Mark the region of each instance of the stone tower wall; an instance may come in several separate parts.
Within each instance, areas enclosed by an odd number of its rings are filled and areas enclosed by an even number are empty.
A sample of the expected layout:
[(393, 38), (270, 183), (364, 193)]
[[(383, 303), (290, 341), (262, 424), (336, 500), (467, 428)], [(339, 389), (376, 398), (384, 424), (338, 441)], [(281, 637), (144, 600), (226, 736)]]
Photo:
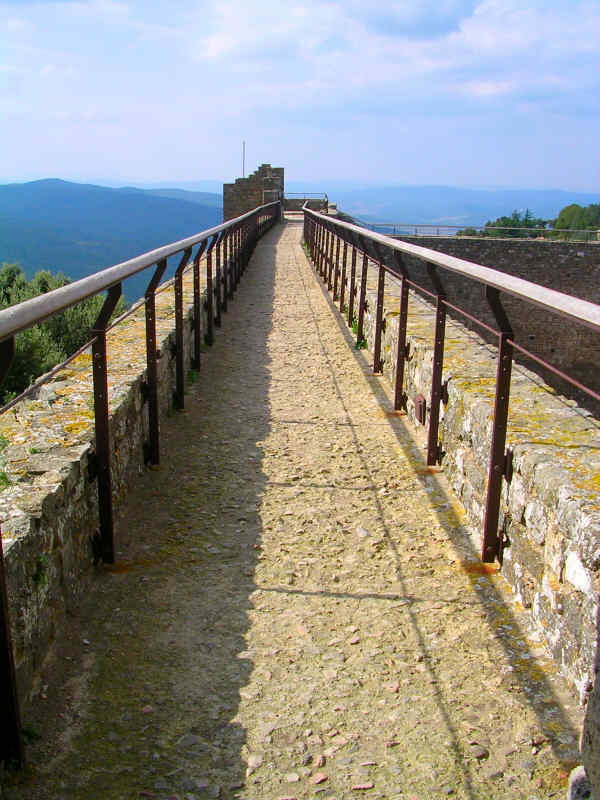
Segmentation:
[(237, 217), (265, 203), (280, 199), (283, 195), (284, 189), (284, 169), (280, 167), (273, 167), (269, 164), (262, 164), (255, 172), (245, 178), (237, 178), (235, 183), (227, 183), (223, 185), (223, 209), (224, 221)]

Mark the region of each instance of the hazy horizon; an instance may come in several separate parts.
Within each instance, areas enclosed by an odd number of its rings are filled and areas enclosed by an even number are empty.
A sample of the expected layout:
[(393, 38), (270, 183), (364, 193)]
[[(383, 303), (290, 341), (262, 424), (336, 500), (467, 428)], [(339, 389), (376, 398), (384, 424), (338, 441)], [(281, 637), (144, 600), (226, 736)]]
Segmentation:
[[(314, 181), (298, 178), (289, 178), (285, 174), (285, 188), (289, 191), (325, 191), (339, 189), (346, 191), (385, 188), (432, 188), (439, 187), (469, 191), (484, 191), (491, 192), (510, 191), (559, 192), (600, 196), (600, 189), (584, 189), (562, 186), (549, 186), (545, 187), (520, 184), (511, 185), (505, 184), (490, 185), (435, 183), (404, 183), (381, 180), (368, 182), (364, 181), (318, 179)], [(45, 180), (61, 180), (67, 182), (100, 186), (105, 188), (178, 189), (208, 192), (222, 194), (222, 183), (231, 182), (242, 175), (240, 169), (240, 174), (231, 179), (221, 181), (217, 179), (189, 181), (147, 180), (90, 177), (74, 178), (61, 175), (40, 174), (34, 177), (4, 177), (0, 175), (0, 185), (22, 184)], [(278, 163), (271, 166), (285, 166)]]

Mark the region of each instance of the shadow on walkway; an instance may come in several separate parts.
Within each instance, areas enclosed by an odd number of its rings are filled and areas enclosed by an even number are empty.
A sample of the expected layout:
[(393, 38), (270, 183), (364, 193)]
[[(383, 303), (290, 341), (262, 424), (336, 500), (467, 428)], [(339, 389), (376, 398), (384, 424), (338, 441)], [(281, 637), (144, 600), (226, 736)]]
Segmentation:
[(271, 330), (276, 249), (283, 229), (279, 225), (260, 242), (212, 347), (203, 357), (199, 379), (186, 396), (186, 409), (161, 423), (161, 466), (142, 475), (127, 498), (117, 531), (118, 563), (99, 571), (88, 598), (72, 619), (63, 639), (57, 642), (44, 679), (53, 692), (26, 714), (29, 730), (37, 729), (42, 737), (29, 747), (30, 765), (16, 796), (30, 800), (69, 798), (114, 800), (133, 797), (225, 796), (246, 778), (245, 732), (235, 717), (253, 666), (245, 655), (254, 568), (262, 531), (258, 509), (265, 484), (260, 443), (270, 431), (267, 397), (270, 381), (267, 341)]

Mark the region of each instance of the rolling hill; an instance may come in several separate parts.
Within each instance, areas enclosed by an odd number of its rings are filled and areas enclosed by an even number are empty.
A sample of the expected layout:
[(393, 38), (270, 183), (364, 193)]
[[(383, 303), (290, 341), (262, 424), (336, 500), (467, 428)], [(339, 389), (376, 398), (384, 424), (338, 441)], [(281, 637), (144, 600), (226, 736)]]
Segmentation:
[[(165, 189), (147, 190), (132, 188), (114, 189), (53, 179), (47, 179), (27, 183), (0, 185), (0, 262), (18, 262), (30, 278), (39, 269), (60, 271), (75, 280), (159, 246), (189, 236), (220, 223), (222, 219), (221, 198), (216, 194)], [(124, 287), (124, 293), (129, 302), (142, 295), (150, 274), (131, 278)]]

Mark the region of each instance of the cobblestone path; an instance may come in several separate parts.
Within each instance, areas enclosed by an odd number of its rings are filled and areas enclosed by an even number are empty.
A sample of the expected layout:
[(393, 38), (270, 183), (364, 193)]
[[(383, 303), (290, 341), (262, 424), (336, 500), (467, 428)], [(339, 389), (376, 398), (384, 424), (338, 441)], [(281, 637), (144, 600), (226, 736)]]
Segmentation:
[(387, 386), (371, 374), (366, 353), (358, 352), (303, 255), (300, 225), (289, 223), (273, 230), (261, 241), (212, 350), (205, 355), (200, 378), (187, 395), (185, 411), (162, 423), (164, 455), (160, 469), (141, 475), (119, 524), (119, 563), (99, 575), (85, 609), (74, 616), (66, 641), (58, 642), (39, 699), (27, 719), (43, 736), (30, 746), (31, 767), (22, 784), (5, 793), (21, 800), (154, 798), (280, 800), (379, 798), (410, 800), (564, 797), (567, 773), (576, 761), (580, 711), (529, 631), (525, 613), (515, 605), (494, 569), (483, 569), (462, 526), (462, 511), (445, 486), (443, 474), (425, 470), (420, 436), (392, 411)]

